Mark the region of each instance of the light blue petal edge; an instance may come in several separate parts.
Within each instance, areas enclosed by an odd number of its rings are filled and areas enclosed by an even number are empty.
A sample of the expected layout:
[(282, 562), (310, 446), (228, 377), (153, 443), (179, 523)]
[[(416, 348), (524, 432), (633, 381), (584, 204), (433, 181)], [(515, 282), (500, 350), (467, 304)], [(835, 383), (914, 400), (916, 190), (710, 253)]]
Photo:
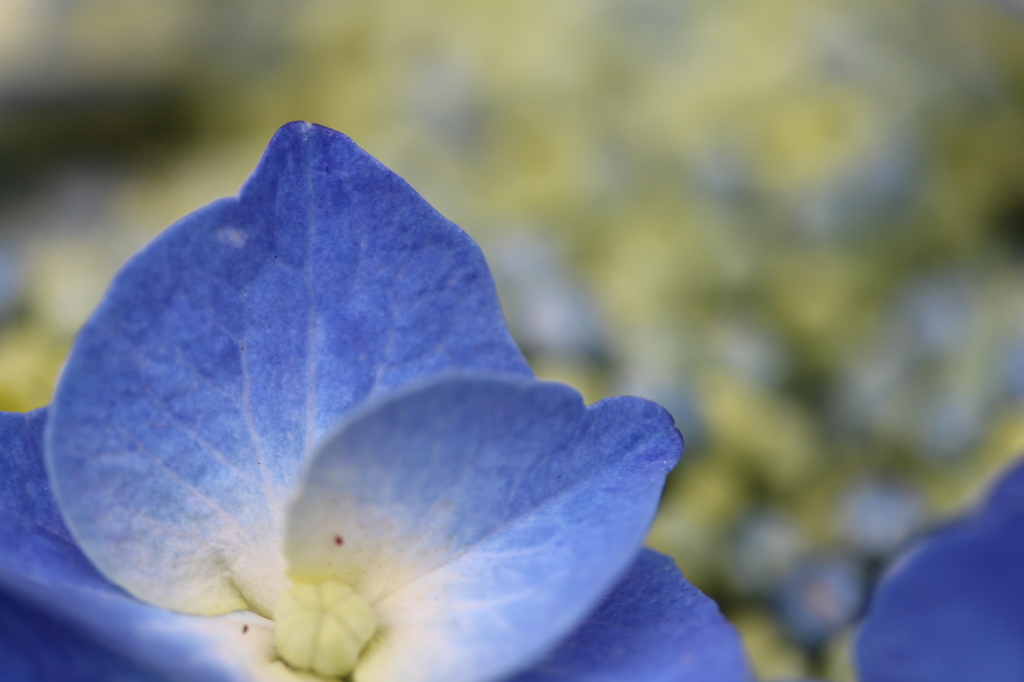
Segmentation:
[(360, 409), (328, 438), (312, 457), (296, 500), (289, 508), (286, 547), (292, 578), (318, 580), (330, 577), (348, 583), (374, 605), (385, 632), (355, 670), (359, 682), (393, 679), (455, 682), (499, 678), (538, 659), (585, 616), (632, 563), (656, 511), (665, 478), (682, 453), (682, 440), (664, 409), (640, 398), (609, 398), (587, 408), (576, 391), (567, 386), (507, 375), (465, 374), (438, 378)]
[(127, 263), (77, 338), (56, 389), (46, 440), (46, 462), (58, 501), (77, 543), (105, 576), (145, 601), (185, 611), (208, 613), (248, 607), (267, 615), (284, 585), (279, 542), (284, 507), (308, 450), (349, 411), (367, 399), (443, 370), (482, 369), (533, 376), (507, 331), (484, 258), (472, 239), (434, 210), (402, 180), (338, 132), (306, 123), (291, 123), (280, 129), (238, 197), (217, 201), (177, 222)]
[(738, 632), (722, 615), (716, 604), (685, 579), (670, 557), (645, 548), (629, 571), (588, 618), (545, 659), (509, 682), (669, 682), (749, 682), (753, 679)]
[[(28, 414), (0, 412), (0, 590), (5, 628), (14, 617), (24, 620), (25, 634), (12, 633), (10, 637), (23, 637), (27, 647), (45, 631), (68, 640), (53, 643), (54, 652), (64, 651), (75, 659), (56, 659), (57, 664), (68, 666), (69, 680), (76, 671), (86, 676), (104, 669), (112, 674), (121, 670), (130, 679), (146, 671), (152, 679), (180, 679), (198, 682), (241, 682), (253, 679), (251, 662), (254, 656), (241, 630), (250, 622), (254, 634), (267, 626), (254, 614), (231, 615), (213, 619), (171, 613), (136, 601), (99, 574), (75, 545), (62, 520), (51, 493), (42, 460), (42, 433), (46, 417), (45, 408)], [(12, 661), (10, 670), (27, 677), (51, 669), (52, 661), (31, 661), (40, 651), (26, 649), (20, 664)]]

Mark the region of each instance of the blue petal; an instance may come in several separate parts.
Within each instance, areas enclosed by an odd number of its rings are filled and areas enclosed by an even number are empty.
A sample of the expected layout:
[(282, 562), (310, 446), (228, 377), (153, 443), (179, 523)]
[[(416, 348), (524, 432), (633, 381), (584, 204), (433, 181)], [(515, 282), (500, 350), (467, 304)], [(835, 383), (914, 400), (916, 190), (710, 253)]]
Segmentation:
[(352, 586), (373, 604), (384, 632), (364, 656), (355, 672), (356, 681), (455, 682), (494, 678), (515, 672), (538, 658), (588, 614), (632, 563), (655, 511), (667, 473), (679, 458), (683, 443), (665, 410), (638, 398), (612, 398), (586, 409), (578, 393), (566, 386), (510, 376), (466, 375), (438, 379), (361, 410), (330, 437), (313, 456), (296, 501), (289, 509), (285, 547), (293, 579), (313, 581), (334, 578)]
[(940, 529), (900, 562), (877, 590), (856, 644), (856, 658), (863, 682), (1018, 682), (1024, 679), (1024, 465), (1019, 465), (996, 487), (986, 504), (976, 513)]
[(540, 663), (510, 682), (716, 682), (747, 682), (752, 678), (738, 634), (718, 610), (717, 605), (686, 580), (670, 558), (645, 549), (625, 576), (589, 618)]
[[(0, 413), (0, 680), (39, 679), (137, 679), (156, 679), (161, 671), (174, 679), (187, 679), (196, 682), (251, 682), (255, 680), (289, 680), (296, 677), (273, 655), (273, 623), (252, 613), (230, 614), (216, 618), (175, 614), (141, 603), (107, 581), (93, 567), (72, 541), (50, 492), (42, 461), (42, 434), (47, 412), (41, 410), (28, 414)], [(54, 665), (61, 667), (62, 675), (48, 675)]]
[(76, 341), (55, 394), (46, 448), (48, 466), (62, 510), (78, 543), (104, 574), (145, 601), (189, 612), (220, 613), (246, 607), (267, 615), (285, 583), (279, 542), (283, 509), (306, 453), (339, 418), (368, 398), (441, 370), (482, 369), (530, 375), (530, 371), (508, 335), (484, 259), (477, 246), (404, 183), (339, 132), (297, 122), (280, 129), (239, 197), (218, 201), (176, 223), (126, 265)]
[(25, 414), (0, 412), (0, 583), (10, 584), (21, 581), (44, 586), (60, 585), (84, 588), (99, 593), (116, 594), (120, 591), (103, 579), (78, 549), (66, 528), (52, 496), (43, 463), (42, 452), (42, 432), (47, 418), (46, 409)]
[(54, 680), (65, 682), (107, 682), (114, 680), (121, 682), (158, 682), (169, 679), (161, 674), (95, 643), (65, 623), (60, 622), (0, 591), (0, 678), (6, 682), (50, 682)]

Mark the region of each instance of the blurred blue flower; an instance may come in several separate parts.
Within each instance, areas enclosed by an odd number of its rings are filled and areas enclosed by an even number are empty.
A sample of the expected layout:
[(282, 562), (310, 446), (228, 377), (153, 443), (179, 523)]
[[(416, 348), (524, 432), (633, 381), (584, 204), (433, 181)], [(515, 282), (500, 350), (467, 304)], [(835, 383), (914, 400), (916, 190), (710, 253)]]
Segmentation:
[(898, 549), (918, 528), (925, 518), (926, 508), (923, 494), (911, 483), (878, 476), (858, 478), (848, 486), (840, 501), (838, 512), (838, 526), (843, 539), (853, 550), (871, 557), (884, 557)]
[(976, 511), (937, 530), (894, 566), (874, 595), (856, 645), (856, 659), (862, 682), (1015, 682), (1024, 679), (1024, 487), (1024, 464), (1019, 464), (1000, 480), (985, 502)]
[[(486, 265), (477, 246), (398, 178), (337, 132), (307, 124), (291, 124), (279, 131), (239, 197), (221, 200), (181, 220), (128, 262), (74, 343), (50, 408), (25, 415), (0, 413), (0, 672), (3, 680), (91, 679), (309, 680), (278, 657), (284, 620), (274, 621), (275, 603), (295, 585), (343, 585), (368, 604), (378, 627), (351, 674), (357, 682), (611, 679), (728, 681), (749, 679), (738, 638), (712, 602), (687, 583), (667, 558), (638, 549), (682, 444), (665, 410), (638, 398), (611, 398), (586, 408), (574, 389), (536, 380), (508, 335)], [(314, 653), (338, 643), (320, 609), (306, 640)]]
[(782, 591), (780, 599), (780, 609), (787, 628), (793, 637), (809, 646), (816, 646), (822, 644), (839, 629), (853, 621), (861, 607), (864, 595), (864, 576), (860, 565), (854, 558), (840, 555), (825, 555), (806, 560), (790, 577)]
[(570, 272), (554, 244), (539, 235), (532, 235), (523, 231), (509, 236), (496, 245), (497, 258), (492, 264), (504, 310), (516, 339), (528, 355), (595, 364), (606, 362), (610, 353), (602, 321), (595, 303), (589, 296), (589, 292)]
[(747, 516), (737, 527), (731, 549), (729, 566), (731, 578), (740, 591), (749, 594), (772, 595), (790, 576), (807, 551), (807, 541), (800, 529), (794, 522), (782, 514), (769, 510), (759, 510)]

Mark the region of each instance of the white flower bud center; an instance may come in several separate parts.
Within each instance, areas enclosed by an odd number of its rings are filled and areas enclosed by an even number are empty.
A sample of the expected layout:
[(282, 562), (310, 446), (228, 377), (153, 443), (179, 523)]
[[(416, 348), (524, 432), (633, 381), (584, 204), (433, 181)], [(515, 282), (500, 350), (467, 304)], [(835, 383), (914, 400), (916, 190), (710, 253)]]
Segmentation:
[(297, 584), (282, 595), (275, 610), (277, 652), (281, 658), (295, 669), (313, 672), (324, 677), (341, 677), (352, 672), (362, 651), (377, 630), (377, 617), (371, 606), (345, 584), (333, 581), (317, 584)]

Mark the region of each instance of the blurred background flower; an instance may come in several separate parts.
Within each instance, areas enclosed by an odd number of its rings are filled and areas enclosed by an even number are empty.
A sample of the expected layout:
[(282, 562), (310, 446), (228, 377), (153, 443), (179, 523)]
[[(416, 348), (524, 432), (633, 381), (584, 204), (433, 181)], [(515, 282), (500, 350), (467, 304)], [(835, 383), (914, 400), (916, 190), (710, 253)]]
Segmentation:
[(672, 410), (690, 451), (670, 483), (649, 544), (674, 556), (689, 578), (715, 598), (738, 624), (763, 678), (853, 680), (847, 649), (851, 633), (881, 569), (908, 540), (966, 505), (1005, 462), (1024, 451), (1024, 24), (1021, 3), (974, 0), (559, 0), (476, 3), (465, 0), (294, 0), (290, 3), (180, 0), (0, 0), (0, 409), (22, 410), (46, 404), (69, 342), (121, 261), (168, 223), (214, 198), (235, 192), (277, 126), (295, 118), (315, 121), (348, 133), (481, 243), (492, 265), (512, 331), (541, 376), (572, 382), (591, 399), (624, 392), (656, 399)]

